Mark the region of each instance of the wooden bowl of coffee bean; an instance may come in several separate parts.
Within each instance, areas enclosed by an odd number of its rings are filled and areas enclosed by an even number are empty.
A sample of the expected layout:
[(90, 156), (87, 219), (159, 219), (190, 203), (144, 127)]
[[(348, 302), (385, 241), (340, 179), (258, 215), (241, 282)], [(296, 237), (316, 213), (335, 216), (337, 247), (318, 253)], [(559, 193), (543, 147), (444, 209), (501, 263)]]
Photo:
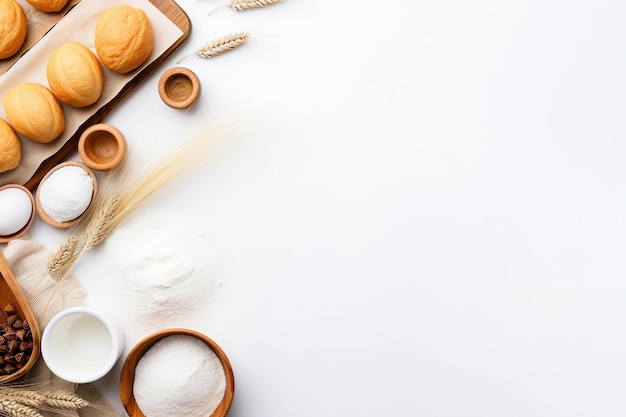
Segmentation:
[(0, 251), (0, 384), (18, 380), (27, 375), (39, 356), (40, 352), (40, 333), (37, 321), (17, 282), (14, 277), (6, 260)]

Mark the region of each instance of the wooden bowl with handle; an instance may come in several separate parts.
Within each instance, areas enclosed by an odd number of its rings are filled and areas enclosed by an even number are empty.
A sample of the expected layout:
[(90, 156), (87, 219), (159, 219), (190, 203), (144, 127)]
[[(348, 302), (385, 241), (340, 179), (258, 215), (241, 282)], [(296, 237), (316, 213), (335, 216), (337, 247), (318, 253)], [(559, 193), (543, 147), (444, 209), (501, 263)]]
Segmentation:
[[(14, 276), (11, 271), (4, 256), (0, 251), (0, 308), (5, 309), (7, 305), (11, 304), (15, 309), (15, 315), (23, 322), (28, 323), (23, 328), (27, 334), (30, 333), (26, 340), (32, 337), (32, 348), (28, 357), (24, 355), (27, 359), (12, 364), (17, 368), (14, 372), (4, 375), (0, 375), (0, 384), (18, 380), (26, 376), (39, 357), (40, 353), (40, 342), (41, 336), (37, 320), (32, 311)], [(3, 313), (0, 317), (0, 325), (6, 326), (7, 320)], [(0, 367), (4, 368), (7, 363), (11, 363), (14, 359), (10, 361), (6, 361), (3, 353), (3, 363)], [(23, 341), (18, 336), (14, 340)], [(4, 334), (3, 330), (0, 334)]]
[(139, 407), (134, 397), (133, 388), (135, 380), (135, 369), (142, 356), (156, 343), (167, 336), (178, 335), (184, 335), (196, 337), (208, 345), (218, 357), (223, 367), (226, 379), (226, 387), (224, 395), (221, 402), (211, 415), (205, 417), (225, 417), (231, 406), (234, 395), (234, 376), (231, 364), (228, 358), (222, 349), (211, 339), (205, 335), (197, 331), (183, 328), (171, 328), (158, 331), (142, 339), (129, 353), (123, 365), (121, 373), (119, 386), (121, 401), (130, 417), (146, 417)]

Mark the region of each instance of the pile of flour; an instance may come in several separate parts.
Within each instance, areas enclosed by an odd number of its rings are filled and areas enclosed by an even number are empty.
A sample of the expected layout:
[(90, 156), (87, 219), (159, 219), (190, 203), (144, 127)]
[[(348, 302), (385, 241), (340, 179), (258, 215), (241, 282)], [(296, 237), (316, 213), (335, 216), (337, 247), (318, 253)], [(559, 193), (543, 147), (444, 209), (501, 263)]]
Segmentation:
[(211, 303), (215, 299), (225, 271), (225, 256), (223, 248), (215, 234), (200, 220), (167, 212), (158, 212), (137, 213), (127, 219), (109, 236), (97, 251), (98, 263), (101, 267), (99, 274), (104, 274), (99, 283), (98, 298), (107, 300), (111, 312), (116, 315), (127, 335), (143, 335), (159, 329), (170, 327), (192, 327), (204, 316)]

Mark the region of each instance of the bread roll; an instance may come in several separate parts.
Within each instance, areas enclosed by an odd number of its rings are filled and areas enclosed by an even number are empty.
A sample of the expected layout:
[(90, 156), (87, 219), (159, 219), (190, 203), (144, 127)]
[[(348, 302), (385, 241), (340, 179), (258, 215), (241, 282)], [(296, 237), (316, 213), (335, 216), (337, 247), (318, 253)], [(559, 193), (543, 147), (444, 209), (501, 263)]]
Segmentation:
[(19, 165), (21, 158), (21, 143), (19, 138), (12, 128), (5, 120), (0, 118), (0, 173), (14, 169)]
[(21, 48), (25, 40), (27, 32), (27, 20), (24, 12), (20, 4), (15, 0), (0, 0), (0, 59), (9, 58), (18, 52)]
[(68, 0), (26, 0), (32, 7), (40, 11), (47, 12), (58, 12), (67, 4)]
[(100, 63), (94, 53), (81, 43), (75, 42), (68, 42), (56, 49), (49, 58), (46, 69), (48, 82), (51, 90), (60, 101), (74, 107), (84, 107), (95, 103), (101, 96), (104, 84), (104, 77)]
[(96, 22), (95, 35), (95, 46), (97, 54), (104, 66), (115, 72), (124, 74), (137, 68), (147, 60), (153, 50), (154, 38), (152, 24), (143, 10), (124, 5), (116, 5), (103, 12)]
[(43, 143), (51, 142), (61, 134), (65, 127), (65, 120), (61, 106), (50, 90), (41, 84), (29, 82), (16, 85), (5, 94), (3, 102), (5, 114), (9, 122), (17, 132), (32, 140)]

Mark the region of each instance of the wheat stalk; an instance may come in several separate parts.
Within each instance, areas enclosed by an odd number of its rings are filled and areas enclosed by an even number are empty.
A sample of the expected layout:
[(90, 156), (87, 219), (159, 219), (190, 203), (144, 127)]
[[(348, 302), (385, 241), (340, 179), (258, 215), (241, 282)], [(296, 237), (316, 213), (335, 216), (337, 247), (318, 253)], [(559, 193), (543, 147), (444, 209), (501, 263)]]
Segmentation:
[[(283, 0), (230, 0), (228, 4), (219, 7), (227, 7), (233, 10), (238, 11), (242, 11), (250, 9), (260, 8), (276, 4), (281, 2)], [(216, 8), (207, 14), (210, 15), (218, 8)]]
[(44, 399), (44, 403), (49, 406), (59, 410), (75, 410), (86, 407), (90, 404), (88, 402), (77, 395), (69, 392), (47, 392), (43, 394)]
[(68, 263), (70, 263), (76, 254), (76, 250), (78, 245), (78, 238), (75, 236), (70, 236), (64, 241), (50, 258), (49, 257), (47, 268), (49, 274), (58, 273), (63, 271)]
[(94, 204), (86, 214), (86, 218), (71, 229), (70, 235), (59, 248), (49, 259), (47, 274), (53, 270), (62, 272), (61, 278), (57, 280), (57, 284), (51, 293), (41, 315), (44, 316), (59, 287), (60, 282), (67, 277), (84, 252), (103, 243), (119, 224), (156, 192), (176, 177), (192, 167), (205, 157), (212, 148), (213, 142), (205, 140), (204, 136), (199, 135), (152, 165), (146, 166), (138, 172), (130, 168), (126, 170), (122, 167), (109, 181), (102, 184), (103, 193), (104, 197), (98, 196)]
[(267, 6), (276, 4), (281, 2), (283, 0), (231, 0), (226, 6), (236, 11), (242, 11), (250, 9), (266, 7)]
[(105, 199), (102, 207), (97, 209), (94, 216), (88, 225), (83, 235), (84, 247), (84, 251), (100, 245), (112, 231), (111, 226), (111, 219), (114, 217), (120, 206), (121, 201), (121, 197), (119, 193), (115, 193)]
[(12, 388), (0, 388), (0, 399), (5, 400), (11, 400), (24, 405), (31, 407), (38, 407), (45, 402), (45, 397), (38, 393), (31, 390), (20, 389)]
[(43, 415), (36, 410), (36, 409), (13, 400), (9, 399), (2, 399), (0, 402), (0, 411), (10, 416), (15, 417), (43, 417)]
[(237, 48), (243, 45), (248, 40), (249, 36), (246, 32), (238, 32), (221, 37), (205, 44), (199, 48), (192, 54), (183, 57), (176, 63), (178, 64), (187, 58), (196, 55), (202, 58), (208, 59), (222, 54), (226, 52)]
[(40, 393), (32, 390), (15, 387), (0, 387), (0, 416), (27, 417), (38, 417), (43, 415), (39, 411), (47, 410), (59, 412), (70, 410), (77, 410), (88, 406), (89, 403), (76, 394), (68, 391), (44, 391)]

